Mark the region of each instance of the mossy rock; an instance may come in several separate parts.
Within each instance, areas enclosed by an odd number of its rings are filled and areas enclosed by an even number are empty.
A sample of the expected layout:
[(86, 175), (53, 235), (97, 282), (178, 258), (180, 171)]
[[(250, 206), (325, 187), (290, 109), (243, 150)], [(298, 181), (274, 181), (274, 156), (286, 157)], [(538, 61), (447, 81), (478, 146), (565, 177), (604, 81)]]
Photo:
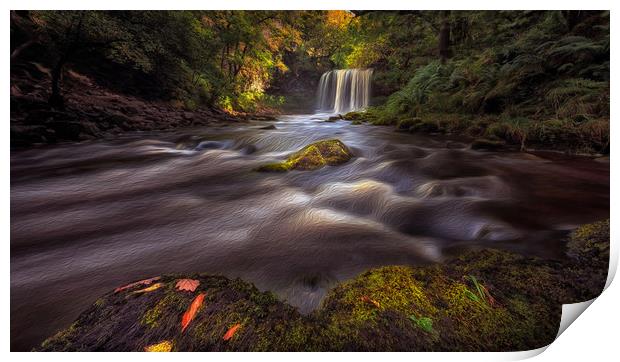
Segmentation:
[[(146, 286), (137, 286), (118, 292), (108, 293), (86, 311), (67, 329), (44, 341), (39, 350), (44, 351), (141, 351), (164, 342), (171, 344), (171, 351), (295, 351), (305, 349), (306, 339), (311, 333), (303, 329), (308, 325), (296, 309), (277, 300), (273, 294), (258, 291), (253, 285), (237, 279), (233, 280), (222, 277), (199, 274), (186, 276), (174, 275), (162, 276), (157, 282), (164, 286), (152, 291), (138, 292)], [(205, 295), (204, 302), (184, 332), (181, 325), (182, 317), (196, 296), (202, 293)], [(180, 278), (191, 278), (200, 282), (198, 288), (193, 292), (177, 290), (176, 283)], [(231, 339), (226, 341), (222, 338), (230, 328), (237, 324), (241, 325)]]
[(412, 118), (407, 118), (399, 120), (397, 124), (397, 130), (406, 131), (410, 130), (410, 128), (422, 122), (423, 121), (419, 118), (416, 117)]
[[(457, 267), (445, 266), (433, 266), (421, 268), (401, 267), (387, 267), (375, 269), (361, 275), (352, 281), (340, 285), (329, 294), (323, 304), (320, 315), (326, 325), (323, 344), (337, 350), (395, 351), (401, 350), (432, 351), (477, 351), (484, 350), (499, 351), (532, 349), (551, 343), (556, 335), (559, 324), (561, 307), (554, 298), (534, 298), (529, 289), (521, 291), (515, 285), (495, 283), (493, 276), (485, 275), (484, 264), (466, 269), (459, 268), (457, 262)], [(520, 272), (524, 258), (502, 252), (490, 251), (496, 262), (510, 262), (502, 272), (509, 274)], [(555, 276), (549, 278), (539, 277), (544, 283), (535, 294), (541, 295), (547, 292), (545, 287), (556, 283)], [(465, 260), (476, 257), (474, 252), (462, 256)], [(535, 271), (544, 272), (541, 268)]]
[(476, 150), (498, 150), (504, 147), (505, 146), (505, 142), (501, 140), (491, 139), (485, 138), (481, 138), (473, 141), (471, 145), (471, 149)]
[[(609, 220), (579, 227), (567, 239), (570, 260), (564, 262), (526, 257), (513, 253), (491, 249), (471, 250), (457, 257), (450, 258), (443, 263), (424, 266), (389, 266), (372, 269), (338, 285), (329, 292), (319, 309), (309, 315), (302, 315), (294, 308), (267, 292), (261, 292), (248, 282), (203, 274), (163, 276), (156, 281), (159, 287), (154, 289), (144, 285), (134, 285), (119, 291), (109, 293), (100, 298), (71, 325), (45, 341), (38, 350), (47, 351), (132, 351), (155, 350), (190, 351), (508, 351), (535, 349), (552, 343), (558, 331), (562, 304), (579, 302), (593, 298), (601, 292), (591, 287), (603, 285), (607, 271), (609, 243)], [(181, 321), (192, 300), (202, 292), (206, 297), (187, 329), (182, 330)], [(195, 291), (180, 291), (175, 287), (180, 278), (190, 278), (200, 282)], [(240, 326), (231, 339), (225, 341), (224, 336), (235, 325)]]
[(331, 116), (324, 122), (334, 122), (340, 120), (344, 119), (343, 118), (341, 115), (337, 115), (335, 116)]
[(352, 112), (347, 113), (341, 117), (345, 120), (354, 121), (360, 121), (364, 119), (364, 112), (358, 112), (354, 111)]
[(339, 140), (333, 139), (316, 142), (304, 147), (300, 151), (296, 152), (290, 156), (284, 161), (261, 166), (256, 170), (264, 172), (282, 172), (292, 170), (313, 170), (321, 168), (327, 165), (338, 165), (349, 161), (354, 155), (347, 146)]
[(351, 125), (361, 125), (362, 123), (363, 122), (359, 120), (355, 120), (351, 122)]
[(598, 222), (584, 225), (578, 228), (571, 233), (569, 241), (567, 245), (568, 249), (568, 254), (573, 257), (578, 258), (585, 261), (601, 263), (608, 263), (609, 259), (609, 249), (610, 227), (609, 219)]
[(574, 259), (574, 265), (568, 270), (571, 279), (582, 285), (583, 292), (574, 299), (583, 300), (587, 300), (597, 297), (602, 291), (606, 283), (609, 268), (610, 254), (610, 222), (608, 218), (607, 220), (585, 225), (578, 228), (571, 233), (567, 245), (567, 254)]

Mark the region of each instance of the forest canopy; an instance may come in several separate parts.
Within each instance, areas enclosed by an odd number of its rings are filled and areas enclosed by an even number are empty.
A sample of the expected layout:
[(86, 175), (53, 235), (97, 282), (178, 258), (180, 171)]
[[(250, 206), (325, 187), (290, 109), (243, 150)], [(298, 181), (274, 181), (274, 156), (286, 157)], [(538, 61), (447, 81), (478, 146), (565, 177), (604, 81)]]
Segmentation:
[(609, 93), (609, 11), (27, 11), (12, 13), (11, 37), (12, 59), (34, 58), (51, 69), (50, 105), (63, 107), (62, 74), (70, 67), (91, 75), (104, 85), (151, 99), (164, 99), (187, 109), (210, 107), (232, 113), (285, 109), (292, 103), (302, 103), (308, 111), (313, 107), (314, 93), (321, 74), (327, 70), (345, 68), (374, 68), (372, 105), (366, 118), (376, 124), (396, 124), (404, 119), (421, 118), (431, 119), (441, 113), (442, 119), (459, 118), (452, 126), (468, 116), (491, 116), (480, 126), (487, 132), (486, 123), (503, 122), (490, 132), (512, 142), (523, 143), (527, 137), (522, 126), (532, 120), (553, 121), (541, 130), (531, 131), (531, 137), (556, 137), (546, 131), (557, 127), (574, 129), (578, 137), (597, 138), (594, 147), (603, 151), (608, 145)]

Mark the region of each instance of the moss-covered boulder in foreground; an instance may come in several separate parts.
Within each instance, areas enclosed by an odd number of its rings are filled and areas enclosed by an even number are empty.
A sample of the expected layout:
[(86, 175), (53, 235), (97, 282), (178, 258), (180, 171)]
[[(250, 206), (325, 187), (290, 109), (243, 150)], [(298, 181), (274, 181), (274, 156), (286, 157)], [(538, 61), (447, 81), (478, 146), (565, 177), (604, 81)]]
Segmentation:
[[(306, 344), (308, 322), (294, 308), (277, 300), (273, 294), (258, 291), (254, 286), (238, 279), (232, 280), (222, 277), (196, 274), (192, 275), (165, 275), (150, 285), (136, 285), (121, 291), (109, 293), (99, 299), (68, 328), (43, 343), (40, 350), (58, 351), (141, 351), (164, 342), (171, 346), (171, 351), (259, 351), (302, 350)], [(184, 331), (182, 327), (183, 316), (196, 296), (204, 293), (204, 300), (193, 319)], [(176, 283), (184, 277), (199, 281), (198, 287), (193, 291), (184, 291), (176, 289)], [(225, 341), (223, 337), (229, 329), (237, 324), (241, 325), (231, 339)], [(154, 285), (161, 285), (153, 291), (143, 291)]]
[(300, 151), (296, 152), (290, 156), (284, 161), (260, 166), (257, 170), (265, 172), (282, 172), (292, 170), (313, 170), (318, 169), (326, 165), (336, 165), (344, 163), (348, 161), (354, 156), (346, 145), (336, 138), (331, 140), (325, 140), (316, 142), (304, 147)]
[[(169, 351), (437, 351), (502, 351), (534, 349), (551, 343), (556, 336), (561, 315), (561, 304), (577, 302), (593, 298), (601, 292), (607, 275), (609, 239), (609, 221), (584, 226), (571, 234), (568, 243), (570, 259), (564, 262), (530, 258), (507, 252), (487, 249), (473, 250), (440, 264), (421, 267), (389, 266), (373, 269), (335, 287), (328, 295), (318, 310), (309, 315), (302, 315), (294, 308), (242, 281), (200, 274), (164, 276), (147, 284), (131, 284), (124, 289), (109, 293), (98, 300), (69, 327), (44, 342), (39, 349), (45, 351)], [(181, 326), (192, 301), (204, 293), (204, 299), (185, 330)], [(195, 290), (179, 290), (176, 285), (184, 277), (200, 282)]]

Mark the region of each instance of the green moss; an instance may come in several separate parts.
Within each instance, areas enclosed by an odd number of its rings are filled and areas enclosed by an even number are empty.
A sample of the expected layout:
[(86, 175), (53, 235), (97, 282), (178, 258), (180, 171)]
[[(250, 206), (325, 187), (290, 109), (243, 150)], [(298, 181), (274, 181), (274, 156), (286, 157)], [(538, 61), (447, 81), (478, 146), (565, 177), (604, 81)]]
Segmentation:
[(426, 332), (430, 333), (434, 332), (432, 319), (428, 317), (417, 317), (414, 315), (412, 315), (408, 317), (420, 328)]
[(610, 224), (609, 219), (600, 222), (584, 225), (573, 231), (569, 237), (567, 245), (567, 252), (574, 262), (568, 270), (569, 277), (581, 293), (572, 296), (571, 301), (587, 300), (598, 296), (602, 291), (606, 283), (609, 268), (610, 252)]
[(164, 297), (159, 300), (156, 305), (145, 312), (140, 322), (150, 328), (155, 328), (159, 326), (161, 318), (167, 313), (171, 312), (171, 307), (174, 312), (179, 312), (178, 307), (186, 305), (187, 295), (173, 290), (166, 292)]
[(585, 225), (578, 228), (571, 233), (567, 246), (569, 255), (586, 260), (606, 263), (609, 259), (609, 253), (610, 223), (608, 218), (607, 220)]
[(364, 112), (350, 112), (346, 114), (343, 117), (344, 120), (355, 121), (360, 121), (364, 119)]
[(67, 328), (58, 332), (53, 336), (49, 338), (42, 342), (41, 347), (42, 350), (57, 351), (64, 351), (66, 346), (70, 344), (72, 340), (76, 338), (76, 334), (78, 329), (78, 322), (76, 321)]
[(290, 170), (291, 169), (291, 165), (287, 162), (279, 162), (275, 163), (271, 163), (260, 166), (257, 170), (263, 172), (285, 172)]
[[(252, 285), (241, 280), (207, 275), (163, 276), (160, 280), (164, 287), (149, 293), (133, 294), (129, 291), (107, 294), (86, 311), (68, 328), (45, 341), (39, 349), (56, 351), (91, 350), (138, 351), (164, 340), (174, 341), (174, 350), (185, 351), (431, 351), (498, 351), (534, 349), (552, 342), (556, 335), (561, 315), (561, 304), (587, 300), (600, 293), (607, 271), (609, 224), (608, 220), (577, 228), (567, 240), (572, 259), (566, 262), (529, 258), (517, 254), (491, 249), (472, 250), (439, 264), (413, 267), (405, 266), (389, 266), (372, 269), (349, 281), (340, 284), (330, 291), (319, 309), (309, 315), (302, 315), (294, 308), (279, 300), (271, 293), (260, 292)], [(182, 316), (197, 293), (206, 293), (204, 303), (186, 330), (182, 333), (180, 324)], [(177, 291), (173, 286), (180, 277), (200, 280), (200, 285), (194, 293)], [(242, 325), (231, 340), (223, 341), (224, 334), (237, 323)]]
[(441, 331), (451, 339), (457, 340), (459, 345), (464, 347), (468, 350), (478, 350), (494, 344), (509, 345), (510, 327), (512, 320), (507, 310), (501, 307), (492, 307), (485, 303), (479, 298), (472, 298), (473, 293), (465, 283), (453, 282), (442, 288), (439, 298), (447, 306), (441, 313), (451, 321), (452, 330)]
[(282, 172), (292, 170), (314, 170), (329, 165), (337, 165), (346, 162), (352, 158), (353, 154), (344, 143), (336, 139), (315, 142), (309, 145), (296, 152), (290, 156), (284, 161), (277, 163), (272, 163), (261, 166), (256, 170), (266, 172)]
[(405, 267), (394, 266), (375, 269), (358, 277), (353, 281), (340, 285), (334, 292), (334, 297), (338, 301), (332, 301), (329, 296), (324, 304), (335, 302), (347, 310), (347, 319), (354, 321), (363, 321), (374, 318), (380, 311), (391, 310), (409, 314), (431, 314), (435, 309), (422, 290), (422, 284), (412, 276), (411, 269)]

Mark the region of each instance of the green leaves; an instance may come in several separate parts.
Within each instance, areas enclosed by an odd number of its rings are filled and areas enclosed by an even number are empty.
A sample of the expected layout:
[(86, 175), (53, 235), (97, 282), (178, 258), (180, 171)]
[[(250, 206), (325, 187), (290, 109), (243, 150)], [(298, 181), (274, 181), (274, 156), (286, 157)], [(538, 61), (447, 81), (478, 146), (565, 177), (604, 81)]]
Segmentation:
[(433, 323), (431, 318), (427, 317), (422, 317), (418, 318), (414, 315), (410, 315), (409, 318), (411, 320), (415, 323), (415, 325), (426, 332), (430, 333), (433, 332)]
[(491, 295), (488, 290), (483, 284), (479, 283), (476, 277), (472, 275), (466, 276), (473, 284), (477, 294), (475, 294), (468, 290), (465, 292), (468, 297), (469, 298), (474, 301), (480, 302), (486, 306), (495, 306), (497, 303)]

